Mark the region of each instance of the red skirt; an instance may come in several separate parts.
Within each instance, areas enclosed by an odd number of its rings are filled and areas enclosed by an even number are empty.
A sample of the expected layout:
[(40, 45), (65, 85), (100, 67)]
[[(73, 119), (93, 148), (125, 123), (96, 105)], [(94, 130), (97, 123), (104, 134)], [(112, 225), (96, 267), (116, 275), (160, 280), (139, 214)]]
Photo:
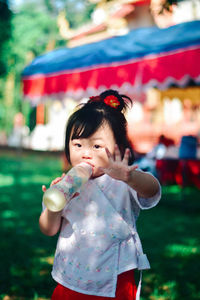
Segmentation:
[(118, 276), (116, 292), (116, 296), (114, 298), (97, 296), (90, 295), (79, 293), (75, 291), (69, 289), (59, 284), (56, 287), (52, 295), (52, 296), (51, 300), (107, 300), (111, 299), (120, 300), (134, 300), (136, 296), (137, 287), (136, 286), (134, 276), (134, 272), (135, 271), (131, 270), (118, 275)]

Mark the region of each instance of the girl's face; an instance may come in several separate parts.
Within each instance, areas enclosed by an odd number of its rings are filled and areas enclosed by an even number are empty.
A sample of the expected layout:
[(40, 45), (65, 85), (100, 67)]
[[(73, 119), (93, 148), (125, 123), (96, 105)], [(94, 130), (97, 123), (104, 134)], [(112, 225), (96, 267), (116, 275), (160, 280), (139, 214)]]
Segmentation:
[(69, 145), (70, 160), (73, 167), (82, 162), (89, 163), (93, 168), (93, 177), (97, 177), (103, 174), (97, 169), (100, 167), (107, 167), (108, 161), (108, 157), (104, 148), (108, 148), (111, 154), (113, 155), (116, 142), (112, 131), (110, 127), (107, 122), (104, 122), (90, 137), (86, 138), (81, 138), (70, 140)]

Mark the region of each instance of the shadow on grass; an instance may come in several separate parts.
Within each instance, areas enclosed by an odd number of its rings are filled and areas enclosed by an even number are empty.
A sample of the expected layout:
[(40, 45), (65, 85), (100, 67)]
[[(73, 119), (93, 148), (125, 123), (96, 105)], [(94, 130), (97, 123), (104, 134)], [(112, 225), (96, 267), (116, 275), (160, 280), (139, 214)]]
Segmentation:
[(13, 299), (38, 299), (39, 296), (45, 299), (49, 298), (55, 285), (50, 275), (56, 243), (57, 237), (46, 237), (39, 231), (38, 221), (41, 210), (41, 202), (42, 196), (41, 185), (44, 184), (48, 185), (54, 177), (60, 175), (61, 169), (60, 159), (54, 159), (42, 158), (33, 156), (20, 158), (6, 157), (1, 158), (0, 163), (1, 170), (0, 185), (0, 211), (1, 223), (0, 232), (1, 240), (0, 259), (1, 263), (0, 274), (0, 294), (2, 299), (7, 295), (17, 297)]
[[(41, 210), (42, 193), (41, 184), (49, 185), (52, 179), (60, 175), (62, 171), (60, 158), (42, 156), (38, 155), (24, 155), (20, 157), (12, 155), (0, 154), (0, 217), (1, 221), (0, 234), (1, 238), (0, 251), (1, 266), (0, 271), (0, 298), (6, 300), (35, 300), (50, 299), (55, 284), (50, 275), (57, 237), (47, 237), (41, 234), (38, 225), (38, 221)], [(144, 250), (147, 254), (152, 268), (144, 272), (144, 277), (142, 289), (142, 300), (195, 300), (200, 299), (199, 287), (200, 263), (200, 243), (199, 239), (200, 211), (199, 190), (188, 188), (183, 191), (177, 186), (163, 187), (163, 195), (160, 204), (151, 210), (143, 211), (138, 221), (138, 228), (143, 244)]]

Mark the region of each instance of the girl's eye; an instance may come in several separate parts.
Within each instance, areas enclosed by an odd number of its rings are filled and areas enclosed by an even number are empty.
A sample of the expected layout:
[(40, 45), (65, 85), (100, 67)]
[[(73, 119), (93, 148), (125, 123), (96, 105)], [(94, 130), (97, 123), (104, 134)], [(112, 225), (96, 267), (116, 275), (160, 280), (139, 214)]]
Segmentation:
[(101, 147), (101, 146), (97, 144), (95, 145), (94, 146), (95, 149), (100, 149)]
[(81, 144), (77, 143), (74, 145), (79, 148), (81, 147)]

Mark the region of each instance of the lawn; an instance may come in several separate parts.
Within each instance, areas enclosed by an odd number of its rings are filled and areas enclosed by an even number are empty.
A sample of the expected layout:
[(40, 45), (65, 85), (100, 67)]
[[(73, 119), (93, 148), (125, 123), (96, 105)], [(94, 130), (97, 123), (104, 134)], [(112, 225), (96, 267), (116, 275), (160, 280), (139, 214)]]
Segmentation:
[[(55, 284), (50, 275), (56, 243), (57, 237), (46, 237), (39, 232), (38, 221), (41, 210), (41, 202), (42, 196), (41, 185), (50, 183), (53, 178), (61, 174), (62, 170), (62, 163), (59, 156), (52, 155), (6, 152), (1, 151), (0, 156), (0, 216), (1, 220), (0, 235), (1, 239), (0, 250), (0, 259), (1, 263), (0, 274), (0, 299), (9, 300), (41, 300), (49, 299)], [(200, 219), (200, 191), (194, 188), (188, 187), (182, 191), (178, 186), (163, 187), (162, 200), (158, 206), (150, 210), (142, 212), (138, 221), (138, 228), (143, 244), (144, 252), (148, 254), (152, 269), (143, 272), (142, 300), (195, 300), (200, 299), (199, 283), (200, 271), (200, 241), (199, 237)]]

